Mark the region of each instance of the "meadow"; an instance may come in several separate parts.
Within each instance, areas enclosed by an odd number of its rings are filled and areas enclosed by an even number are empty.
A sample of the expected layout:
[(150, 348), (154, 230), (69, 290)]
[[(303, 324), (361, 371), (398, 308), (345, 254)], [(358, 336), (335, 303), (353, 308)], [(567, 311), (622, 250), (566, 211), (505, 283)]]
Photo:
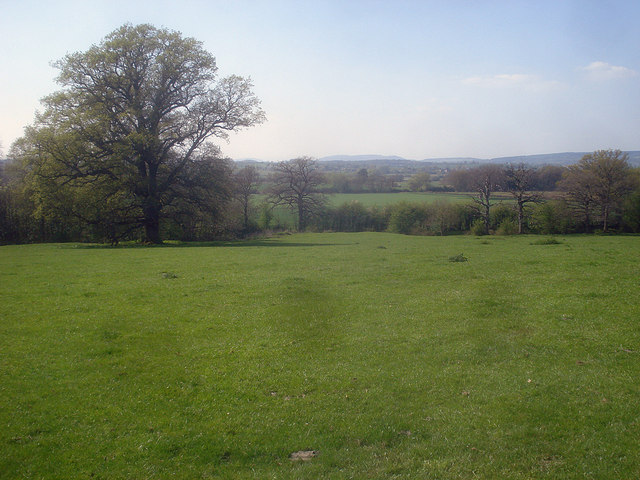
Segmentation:
[(419, 203), (427, 203), (442, 202), (467, 204), (472, 202), (471, 194), (467, 193), (441, 192), (436, 193), (432, 192), (397, 192), (395, 193), (336, 193), (328, 195), (328, 203), (332, 206), (339, 206), (345, 203), (356, 201), (367, 207), (374, 206), (382, 207), (395, 204), (400, 202)]
[[(383, 208), (404, 202), (414, 204), (429, 204), (437, 202), (443, 204), (473, 204), (472, 193), (448, 192), (393, 192), (391, 193), (334, 193), (326, 195), (326, 204), (330, 207), (337, 207), (354, 202), (358, 202), (365, 207), (374, 207)], [(296, 223), (296, 216), (290, 208), (283, 206), (278, 206), (273, 211), (276, 222), (281, 228), (295, 229)], [(496, 204), (501, 203), (509, 205), (513, 204), (513, 198), (507, 192), (498, 192), (493, 195), (493, 200)], [(259, 200), (264, 200), (267, 196), (258, 196)]]
[[(640, 477), (640, 307), (639, 303), (640, 237), (629, 236), (505, 237), (420, 237), (380, 233), (300, 234), (243, 242), (112, 248), (75, 244), (3, 246), (0, 256), (0, 478), (163, 478), (340, 479), (344, 478), (445, 479), (493, 478), (514, 479), (628, 479)], [(291, 453), (314, 450), (316, 456), (307, 461), (290, 460)]]

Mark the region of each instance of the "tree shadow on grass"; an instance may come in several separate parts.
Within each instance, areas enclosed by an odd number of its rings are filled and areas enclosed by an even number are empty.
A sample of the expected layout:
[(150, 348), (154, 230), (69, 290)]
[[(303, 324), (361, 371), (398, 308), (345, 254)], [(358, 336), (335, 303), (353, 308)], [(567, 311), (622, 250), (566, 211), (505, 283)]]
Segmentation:
[(134, 242), (125, 242), (118, 245), (100, 244), (63, 244), (58, 248), (81, 249), (108, 249), (157, 248), (187, 248), (210, 247), (316, 247), (339, 246), (355, 245), (358, 243), (312, 243), (290, 242), (284, 242), (277, 239), (261, 239), (259, 240), (251, 240), (190, 242), (168, 241), (158, 245), (151, 245)]

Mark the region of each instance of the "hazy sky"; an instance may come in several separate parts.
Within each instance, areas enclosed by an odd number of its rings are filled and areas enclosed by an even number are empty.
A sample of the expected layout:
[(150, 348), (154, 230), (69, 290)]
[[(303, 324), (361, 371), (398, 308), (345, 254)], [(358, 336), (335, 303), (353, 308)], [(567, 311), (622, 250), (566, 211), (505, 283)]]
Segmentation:
[(42, 97), (58, 89), (55, 79), (58, 71), (49, 64), (71, 52), (84, 51), (124, 23), (148, 23), (177, 30), (204, 43), (204, 47), (216, 56), (220, 75), (237, 74), (251, 77), (269, 120), (264, 124), (231, 136), (229, 143), (221, 145), (225, 154), (234, 158), (287, 159), (303, 155), (318, 157), (335, 154), (386, 154), (415, 159), (462, 156), (489, 157), (611, 148), (640, 151), (640, 1), (634, 0), (427, 1), (219, 0), (142, 1), (128, 0), (28, 1), (0, 0), (0, 141), (5, 152), (32, 119)]

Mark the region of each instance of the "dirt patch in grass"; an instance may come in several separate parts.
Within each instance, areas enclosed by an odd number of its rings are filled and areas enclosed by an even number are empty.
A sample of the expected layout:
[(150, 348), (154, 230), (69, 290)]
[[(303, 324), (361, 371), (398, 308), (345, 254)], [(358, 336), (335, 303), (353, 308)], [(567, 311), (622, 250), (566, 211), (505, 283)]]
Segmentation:
[(292, 461), (309, 461), (320, 453), (316, 450), (305, 450), (301, 451), (294, 452), (289, 455), (289, 459)]

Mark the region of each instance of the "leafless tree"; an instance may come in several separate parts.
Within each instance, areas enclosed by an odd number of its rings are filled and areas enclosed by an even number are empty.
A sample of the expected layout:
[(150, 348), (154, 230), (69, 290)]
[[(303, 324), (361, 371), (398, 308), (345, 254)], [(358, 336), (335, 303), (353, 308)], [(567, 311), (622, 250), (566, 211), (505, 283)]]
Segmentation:
[(455, 191), (460, 192), (468, 192), (473, 190), (474, 176), (474, 169), (469, 170), (467, 169), (456, 169), (449, 172), (444, 179), (445, 184), (453, 187)]
[(304, 231), (308, 224), (308, 220), (314, 215), (318, 213), (324, 204), (324, 196), (317, 191), (317, 187), (322, 181), (322, 175), (318, 170), (316, 161), (309, 157), (300, 157), (287, 161), (279, 162), (274, 166), (271, 180), (272, 184), (269, 190), (269, 201), (274, 205), (286, 205), (298, 214), (298, 231)]
[(504, 171), (505, 179), (505, 189), (512, 195), (516, 202), (516, 206), (518, 214), (518, 233), (523, 234), (524, 212), (526, 204), (531, 203), (539, 203), (542, 199), (540, 192), (532, 192), (531, 189), (535, 173), (535, 169), (522, 163), (515, 165), (511, 164), (506, 167)]
[(497, 203), (492, 201), (492, 197), (496, 191), (500, 190), (503, 183), (504, 175), (501, 167), (493, 164), (487, 164), (479, 167), (473, 170), (474, 178), (472, 185), (473, 194), (472, 199), (474, 204), (472, 208), (482, 217), (485, 229), (485, 234), (489, 234), (490, 224), (490, 208)]
[(565, 196), (566, 200), (573, 210), (579, 213), (582, 217), (585, 231), (590, 231), (591, 227), (593, 212), (596, 207), (595, 186), (595, 179), (592, 173), (578, 164), (568, 166), (559, 185)]

